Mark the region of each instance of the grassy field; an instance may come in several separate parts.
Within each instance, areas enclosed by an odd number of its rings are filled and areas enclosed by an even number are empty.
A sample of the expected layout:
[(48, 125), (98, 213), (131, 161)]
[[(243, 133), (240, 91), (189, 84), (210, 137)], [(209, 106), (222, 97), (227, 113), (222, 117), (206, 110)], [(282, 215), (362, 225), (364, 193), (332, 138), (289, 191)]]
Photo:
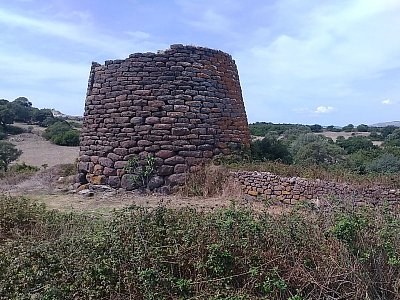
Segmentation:
[(233, 201), (230, 207), (206, 212), (191, 208), (171, 209), (161, 206), (150, 208), (131, 206), (114, 212), (106, 217), (97, 217), (84, 213), (74, 213), (48, 210), (44, 206), (21, 197), (13, 197), (2, 195), (0, 199), (0, 299), (218, 299), (222, 300), (267, 299), (301, 300), (306, 299), (400, 299), (400, 211), (398, 207), (355, 207), (334, 199), (329, 209), (319, 210), (307, 204), (298, 205), (289, 211), (271, 215), (265, 203), (265, 208), (256, 211), (237, 207)]

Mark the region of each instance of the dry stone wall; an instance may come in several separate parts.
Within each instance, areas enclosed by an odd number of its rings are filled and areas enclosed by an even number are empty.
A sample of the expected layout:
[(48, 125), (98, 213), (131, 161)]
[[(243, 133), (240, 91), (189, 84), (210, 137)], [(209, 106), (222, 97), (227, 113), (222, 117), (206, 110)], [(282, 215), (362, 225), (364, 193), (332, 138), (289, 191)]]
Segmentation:
[(379, 186), (360, 186), (344, 183), (321, 180), (313, 180), (297, 177), (283, 177), (267, 172), (261, 172), (241, 171), (234, 174), (241, 184), (246, 194), (253, 196), (261, 196), (266, 199), (270, 199), (280, 201), (287, 204), (295, 204), (299, 201), (305, 201), (326, 200), (332, 197), (343, 199), (349, 199), (357, 203), (363, 204), (368, 203), (381, 203), (384, 201), (395, 202), (399, 202), (400, 198), (400, 189), (390, 189)]
[(234, 149), (250, 146), (250, 137), (236, 64), (230, 55), (220, 51), (200, 47), (177, 45), (172, 45), (170, 49), (156, 53), (137, 53), (124, 60), (109, 60), (103, 65), (93, 62), (91, 69), (87, 93), (83, 126), (80, 145), (80, 156), (78, 165), (79, 181), (132, 189), (132, 174), (127, 174), (127, 164), (134, 159), (143, 170), (149, 157), (153, 157), (155, 175), (150, 179), (149, 188), (153, 189), (165, 185), (172, 186), (183, 182), (186, 173), (190, 168), (219, 154), (228, 154)]

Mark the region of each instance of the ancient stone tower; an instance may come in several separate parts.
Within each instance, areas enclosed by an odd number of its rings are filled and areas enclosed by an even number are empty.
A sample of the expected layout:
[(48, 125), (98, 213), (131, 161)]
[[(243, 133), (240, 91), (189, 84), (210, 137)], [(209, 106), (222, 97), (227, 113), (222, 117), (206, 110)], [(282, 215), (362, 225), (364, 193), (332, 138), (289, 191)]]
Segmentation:
[[(91, 69), (85, 106), (84, 122), (81, 137), (78, 171), (81, 183), (87, 181), (96, 184), (107, 184), (113, 187), (134, 188), (143, 176), (140, 172), (147, 176), (146, 170), (152, 169), (150, 182), (148, 187), (152, 189), (167, 185), (172, 186), (184, 182), (185, 174), (190, 168), (219, 154), (229, 154), (232, 150), (250, 146), (250, 137), (236, 64), (229, 54), (219, 51), (201, 47), (173, 45), (168, 50), (155, 53), (134, 53), (124, 60), (109, 60), (103, 65), (93, 62)], [(135, 175), (135, 167), (139, 173)]]

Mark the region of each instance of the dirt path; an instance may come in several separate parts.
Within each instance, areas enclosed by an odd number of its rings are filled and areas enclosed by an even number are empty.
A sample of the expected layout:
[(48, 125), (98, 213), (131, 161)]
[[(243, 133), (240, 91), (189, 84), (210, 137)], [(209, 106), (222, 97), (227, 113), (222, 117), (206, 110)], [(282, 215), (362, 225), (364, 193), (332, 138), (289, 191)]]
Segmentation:
[[(48, 167), (32, 175), (20, 174), (0, 179), (0, 194), (18, 195), (28, 197), (44, 204), (50, 209), (65, 211), (84, 212), (99, 215), (108, 215), (111, 211), (134, 205), (136, 206), (153, 208), (162, 205), (169, 208), (179, 209), (185, 207), (189, 207), (204, 211), (209, 211), (230, 206), (233, 204), (250, 209), (261, 210), (266, 208), (262, 201), (246, 198), (242, 195), (226, 197), (184, 197), (180, 195), (141, 194), (137, 192), (128, 192), (123, 190), (105, 189), (95, 190), (93, 195), (89, 197), (81, 194), (75, 190), (73, 176), (69, 178), (63, 178), (61, 164), (74, 163), (79, 154), (79, 147), (66, 147), (54, 145), (43, 139), (41, 135), (44, 129), (40, 127), (16, 124), (25, 129), (29, 127), (30, 132), (10, 137), (9, 141), (17, 146), (23, 153), (17, 162), (42, 167), (45, 163)], [(281, 205), (269, 207), (269, 211), (278, 213), (287, 208)]]
[[(153, 193), (145, 194), (133, 191), (131, 192), (120, 189), (116, 190), (102, 186), (93, 186), (93, 193), (90, 197), (80, 193), (73, 188), (73, 179), (60, 177), (60, 172), (62, 168), (58, 166), (53, 166), (29, 176), (24, 175), (5, 178), (0, 179), (0, 194), (6, 194), (14, 196), (23, 196), (45, 204), (50, 209), (54, 209), (62, 211), (71, 211), (81, 213), (88, 213), (96, 215), (109, 215), (113, 210), (117, 210), (132, 206), (136, 206), (152, 208), (162, 205), (168, 208), (178, 209), (188, 207), (203, 211), (211, 211), (217, 209), (229, 207), (233, 204), (241, 207), (260, 211), (266, 207), (261, 200), (247, 198), (243, 195), (210, 197), (186, 197), (179, 194), (171, 195), (151, 194)], [(278, 204), (268, 208), (269, 212), (278, 213), (288, 209), (282, 204)]]
[[(217, 209), (229, 207), (234, 204), (241, 207), (260, 211), (265, 208), (264, 204), (260, 201), (247, 201), (243, 199), (230, 200), (222, 197), (207, 198), (197, 197), (184, 197), (177, 195), (141, 195), (133, 193), (124, 192), (120, 194), (117, 192), (96, 193), (93, 197), (85, 197), (78, 194), (73, 194), (63, 195), (59, 194), (51, 195), (31, 195), (30, 198), (45, 204), (48, 208), (63, 211), (83, 212), (98, 215), (108, 215), (114, 210), (122, 209), (131, 206), (135, 206), (153, 208), (157, 207), (161, 205), (169, 208), (178, 209), (188, 207), (202, 211), (211, 211)], [(275, 212), (279, 212), (283, 210), (284, 206), (276, 206), (269, 208), (269, 211)]]
[[(60, 164), (74, 163), (79, 154), (79, 147), (73, 147), (59, 146), (46, 141), (41, 135), (43, 128), (36, 126), (31, 126), (32, 132), (30, 133), (24, 133), (10, 137), (8, 141), (16, 145), (17, 148), (23, 151), (22, 156), (15, 162), (18, 163), (26, 162), (26, 164), (40, 167), (45, 164), (50, 167)], [(26, 129), (29, 125), (17, 124), (18, 126)]]

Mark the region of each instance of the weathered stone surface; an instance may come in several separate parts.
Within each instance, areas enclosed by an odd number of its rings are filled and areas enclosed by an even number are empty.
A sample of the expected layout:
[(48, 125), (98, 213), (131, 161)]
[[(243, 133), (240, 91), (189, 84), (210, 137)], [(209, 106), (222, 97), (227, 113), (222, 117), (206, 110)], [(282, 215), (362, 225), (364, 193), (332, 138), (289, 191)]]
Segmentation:
[(166, 150), (161, 150), (155, 153), (156, 156), (161, 158), (163, 159), (167, 159), (173, 156), (174, 155), (174, 151)]
[(131, 174), (126, 174), (122, 176), (120, 184), (121, 188), (123, 188), (129, 191), (130, 190), (134, 190), (136, 187), (135, 183), (132, 176), (134, 176)]
[(163, 165), (158, 168), (158, 175), (163, 176), (171, 175), (174, 171), (174, 167), (169, 165)]
[(147, 185), (147, 187), (151, 190), (153, 190), (160, 187), (164, 184), (164, 178), (161, 176), (153, 176), (149, 181)]
[(179, 156), (174, 156), (170, 158), (169, 158), (164, 161), (165, 164), (170, 165), (183, 164), (185, 163), (185, 159), (183, 157)]
[(81, 184), (87, 184), (88, 182), (86, 178), (86, 173), (79, 173), (76, 175), (76, 179), (75, 181)]
[(109, 159), (111, 158), (104, 157), (100, 157), (99, 160), (99, 164), (105, 167), (112, 167), (114, 163), (113, 160)]
[(108, 185), (114, 188), (116, 188), (120, 187), (121, 183), (121, 178), (118, 176), (110, 176), (108, 179)]
[(166, 182), (169, 186), (172, 186), (181, 185), (185, 183), (186, 177), (185, 173), (181, 173), (183, 174), (174, 174), (167, 177)]
[(384, 187), (373, 185), (374, 186), (354, 185), (337, 182), (333, 182), (317, 179), (316, 180), (293, 177), (288, 178), (265, 172), (240, 171), (233, 174), (242, 186), (245, 194), (253, 196), (261, 195), (267, 199), (271, 199), (280, 201), (286, 204), (295, 204), (299, 201), (311, 201), (318, 206), (322, 205), (332, 197), (339, 197), (343, 200), (355, 201), (357, 205), (366, 204), (376, 205), (378, 203), (382, 204), (386, 201), (396, 201), (400, 193), (400, 189), (385, 189)]
[(89, 183), (97, 185), (106, 184), (107, 178), (106, 180), (106, 176), (100, 175), (96, 175), (90, 174), (86, 176), (86, 177)]
[(250, 138), (236, 65), (231, 56), (220, 51), (199, 47), (178, 45), (157, 54), (143, 53), (131, 54), (127, 60), (111, 60), (102, 65), (96, 63), (92, 64), (86, 98), (84, 123), (82, 127), (80, 157), (78, 167), (80, 173), (98, 176), (104, 176), (112, 187), (135, 188), (129, 181), (124, 169), (128, 160), (138, 156), (140, 165), (145, 165), (148, 157), (155, 157), (155, 170), (165, 184), (177, 184), (191, 166), (211, 160), (214, 155), (222, 153), (227, 154), (242, 144), (248, 147), (250, 143)]

